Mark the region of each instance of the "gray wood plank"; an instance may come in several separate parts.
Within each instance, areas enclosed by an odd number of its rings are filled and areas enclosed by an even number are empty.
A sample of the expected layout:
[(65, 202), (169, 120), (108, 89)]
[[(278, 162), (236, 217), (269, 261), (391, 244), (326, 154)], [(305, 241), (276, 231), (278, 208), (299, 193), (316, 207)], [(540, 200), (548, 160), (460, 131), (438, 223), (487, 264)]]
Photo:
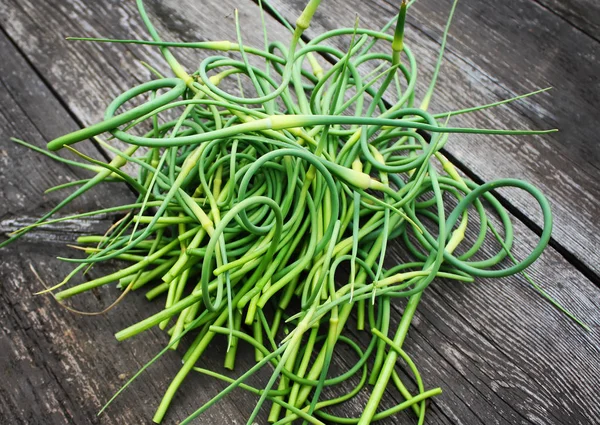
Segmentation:
[[(446, 412), (459, 412), (465, 416), (457, 416), (454, 423), (565, 423), (592, 424), (599, 420), (600, 412), (592, 394), (587, 392), (586, 388), (597, 388), (600, 382), (597, 372), (600, 361), (598, 319), (592, 319), (592, 333), (588, 334), (576, 328), (544, 301), (522, 279), (512, 278), (498, 281), (482, 279), (472, 285), (448, 284), (441, 282), (434, 284), (420, 306), (419, 315), (412, 335), (415, 346), (414, 354), (428, 376), (436, 375), (436, 382), (446, 382), (444, 396), (434, 401)], [(560, 283), (573, 279), (581, 281), (572, 269), (554, 267), (562, 258), (554, 251), (548, 250), (530, 271), (531, 277), (562, 302), (586, 317), (593, 317), (600, 302), (598, 291), (592, 284), (585, 284), (584, 294), (571, 298)], [(529, 242), (523, 228), (517, 225), (517, 231), (522, 238), (518, 250), (522, 256)], [(572, 376), (565, 382), (561, 375), (566, 362)], [(571, 341), (567, 346), (561, 343), (567, 340)]]
[[(552, 201), (556, 222), (553, 234), (557, 242), (598, 275), (600, 271), (600, 241), (597, 217), (600, 210), (600, 167), (600, 146), (594, 125), (600, 112), (600, 88), (598, 73), (600, 65), (600, 44), (539, 4), (528, 2), (465, 1), (459, 1), (449, 38), (447, 52), (431, 107), (432, 112), (444, 112), (497, 101), (548, 86), (555, 87), (550, 92), (484, 112), (453, 118), (450, 123), (457, 126), (500, 128), (559, 128), (559, 132), (540, 137), (489, 137), (462, 135), (451, 138), (445, 149), (478, 177), (486, 181), (507, 176), (522, 178), (538, 186)], [(423, 94), (430, 80), (451, 1), (419, 0), (408, 12), (407, 42), (417, 57), (420, 76), (419, 91)], [(363, 26), (380, 29), (397, 10), (397, 2), (357, 2), (351, 9), (342, 0), (332, 0), (323, 3), (306, 34), (311, 37), (326, 30), (343, 26), (352, 27), (357, 13)], [(530, 219), (539, 224), (540, 217), (529, 199), (517, 193), (503, 192), (504, 196)], [(275, 0), (271, 3), (292, 23), (305, 2)]]
[(537, 0), (537, 2), (558, 15), (597, 41), (600, 41), (600, 4), (594, 0), (572, 0), (567, 2), (556, 0)]
[[(547, 281), (547, 287), (565, 303), (590, 322), (594, 332), (585, 335), (537, 297), (517, 279), (509, 279), (504, 284), (481, 282), (470, 289), (456, 284), (442, 290), (436, 284), (425, 297), (406, 346), (416, 360), (429, 386), (443, 385), (445, 393), (434, 402), (428, 423), (573, 423), (562, 409), (572, 412), (578, 423), (593, 423), (600, 418), (597, 410), (582, 411), (580, 400), (594, 402), (593, 388), (598, 386), (598, 377), (591, 372), (598, 369), (598, 312), (598, 290), (551, 249), (531, 273), (543, 284), (549, 276), (564, 284), (562, 290)], [(2, 14), (32, 25), (21, 33), (9, 28), (28, 57), (83, 122), (91, 122), (101, 115), (102, 106), (121, 89), (132, 85), (146, 77), (129, 63), (119, 64), (119, 71), (92, 63), (96, 60), (102, 65), (110, 57), (146, 55), (146, 49), (113, 47), (70, 52), (52, 31), (51, 23), (60, 22), (64, 31), (82, 30), (93, 31), (89, 22), (99, 26), (111, 22), (115, 25), (99, 35), (126, 37), (145, 37), (129, 4), (113, 8), (108, 12), (75, 2), (70, 6), (51, 5), (38, 11), (30, 6), (25, 15), (17, 17), (10, 7), (2, 9)], [(44, 323), (32, 325), (26, 316), (42, 298), (27, 298), (18, 319), (7, 328), (25, 330), (33, 327), (38, 332), (16, 338), (16, 345), (30, 344), (48, 337), (57, 345), (56, 338), (45, 334), (73, 329), (78, 339), (56, 349), (62, 354), (75, 350), (74, 360), (84, 372), (91, 354), (95, 369), (58, 394), (86, 393), (86, 378), (99, 399), (77, 399), (73, 404), (81, 410), (78, 423), (93, 421), (94, 409), (115, 390), (118, 373), (130, 374), (153, 354), (148, 350), (165, 337), (154, 332), (121, 344), (114, 343), (111, 334), (125, 324), (141, 319), (137, 310), (148, 314), (145, 301), (138, 296), (128, 298), (130, 308), (121, 308), (98, 324), (98, 318), (85, 319), (83, 326), (78, 318), (63, 322), (63, 311), (53, 312), (50, 320), (61, 325), (48, 331)], [(101, 423), (138, 423), (141, 417), (149, 418), (169, 379), (177, 368), (174, 354), (170, 363), (156, 367), (163, 370), (145, 378), (101, 419)], [(174, 7), (152, 11), (161, 13), (173, 39), (207, 36), (190, 30), (200, 22), (209, 23), (223, 17), (228, 18), (228, 3), (214, 9), (185, 3), (186, 13)], [(176, 399), (177, 406), (170, 410), (167, 424), (181, 419), (208, 396), (196, 388), (207, 385), (203, 379), (193, 379), (185, 385), (186, 392)], [(253, 400), (237, 392), (235, 398), (226, 403), (213, 416), (197, 423), (230, 423), (243, 417)], [(10, 299), (17, 300), (24, 280), (32, 280), (25, 260), (8, 261), (16, 266), (5, 275), (14, 289)], [(90, 80), (89, 97), (81, 97), (70, 85), (83, 81), (76, 76)], [(51, 61), (43, 52), (47, 47), (45, 37), (56, 43), (53, 53), (58, 60), (57, 69), (51, 69)], [(525, 239), (523, 250), (531, 247), (533, 234), (521, 227), (518, 234)], [(30, 408), (20, 420), (26, 424), (42, 419)], [(80, 346), (89, 333), (99, 340), (97, 346), (87, 343), (84, 353)], [(83, 57), (92, 69), (97, 66), (99, 74), (87, 74), (86, 69), (77, 63)], [(570, 355), (567, 369), (553, 366), (553, 362), (560, 362), (562, 355)], [(9, 409), (22, 409), (24, 404), (7, 397)], [(46, 372), (34, 372), (21, 365), (20, 374), (34, 377)], [(260, 45), (260, 36), (251, 31), (248, 37), (249, 43)], [(61, 276), (67, 270), (61, 269), (43, 277), (49, 280)], [(116, 290), (101, 293), (101, 299), (114, 299)], [(110, 80), (113, 72), (126, 74), (124, 80)], [(40, 253), (40, 264), (56, 264)], [(91, 93), (104, 82), (108, 88), (105, 92)], [(74, 72), (70, 84), (60, 73)], [(359, 411), (364, 395), (352, 407), (353, 412)], [(49, 371), (65, 367), (50, 361)], [(572, 394), (551, 390), (557, 388), (572, 388)], [(194, 54), (181, 54), (191, 65)], [(21, 355), (17, 352), (8, 361), (16, 363)], [(62, 18), (62, 9), (72, 11), (67, 19)], [(27, 37), (36, 47), (22, 45)], [(22, 390), (33, 393), (32, 398), (41, 396), (30, 388)], [(401, 417), (389, 423), (400, 423), (409, 417)], [(118, 14), (131, 18), (121, 21), (115, 18)], [(35, 248), (27, 244), (21, 249), (31, 251)], [(44, 17), (49, 28), (40, 28)], [(545, 324), (537, 333), (532, 330), (540, 324)], [(243, 15), (250, 19), (252, 7)], [(6, 314), (14, 316), (12, 305)], [(231, 37), (218, 32), (219, 38)], [(9, 215), (22, 213), (19, 208)], [(273, 33), (285, 32), (275, 27)]]
[[(167, 75), (172, 75), (158, 49), (150, 47), (65, 41), (66, 36), (83, 36), (134, 39), (148, 39), (148, 33), (139, 18), (135, 1), (117, 2), (110, 8), (99, 2), (75, 2), (3, 2), (0, 6), (0, 16), (5, 30), (16, 42), (36, 68), (41, 71), (58, 95), (75, 114), (87, 125), (97, 122), (102, 118), (107, 102), (128, 88), (152, 78), (151, 73), (139, 63), (142, 59)], [(220, 2), (218, 6), (208, 7), (204, 12), (204, 5), (187, 0), (183, 1), (147, 2), (148, 11), (154, 18), (158, 15), (165, 18), (152, 20), (160, 34), (166, 39), (183, 38), (196, 41), (219, 39), (236, 40), (233, 13), (237, 2), (231, 0)], [(250, 9), (240, 7), (240, 19), (245, 29), (245, 42), (254, 45), (262, 45), (262, 33), (247, 30), (261, 24), (259, 16), (249, 12), (257, 8), (249, 3)], [(179, 50), (177, 56), (188, 69), (194, 70), (207, 54), (188, 50)], [(278, 30), (275, 35), (285, 41), (290, 38), (286, 30), (274, 26)]]

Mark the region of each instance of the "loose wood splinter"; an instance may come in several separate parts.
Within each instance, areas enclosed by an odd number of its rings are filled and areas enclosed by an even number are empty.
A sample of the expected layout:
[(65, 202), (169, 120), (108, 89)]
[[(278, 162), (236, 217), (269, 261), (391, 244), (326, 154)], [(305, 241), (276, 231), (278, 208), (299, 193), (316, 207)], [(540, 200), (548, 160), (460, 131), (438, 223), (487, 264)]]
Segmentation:
[[(459, 128), (448, 125), (451, 117), (496, 106), (544, 91), (540, 90), (501, 102), (433, 115), (426, 111), (431, 102), (456, 1), (450, 13), (431, 83), (419, 107), (415, 100), (417, 60), (403, 39), (408, 3), (402, 0), (398, 14), (379, 31), (355, 27), (328, 31), (307, 42), (301, 38), (321, 2), (310, 0), (293, 27), (277, 14), (293, 34), (289, 46), (275, 40), (260, 48), (244, 44), (238, 15), (235, 11), (236, 41), (163, 42), (146, 14), (142, 0), (137, 0), (138, 9), (152, 40), (120, 40), (74, 37), (70, 40), (156, 45), (175, 75), (167, 78), (145, 63), (156, 78), (124, 92), (109, 104), (101, 122), (50, 141), (45, 151), (15, 138), (17, 143), (91, 173), (89, 179), (64, 184), (50, 190), (76, 189), (39, 221), (12, 234), (0, 247), (41, 226), (97, 214), (123, 215), (104, 235), (80, 237), (75, 248), (86, 258), (60, 258), (77, 266), (60, 284), (44, 289), (60, 301), (116, 281), (123, 294), (100, 314), (127, 300), (127, 293), (147, 288), (147, 299), (165, 303), (162, 310), (115, 334), (118, 340), (128, 339), (156, 325), (167, 332), (171, 341), (115, 394), (100, 413), (135, 379), (169, 349), (177, 349), (182, 338), (188, 340), (182, 366), (165, 393), (153, 419), (161, 423), (180, 385), (192, 371), (223, 381), (226, 387), (181, 423), (186, 425), (236, 388), (259, 397), (246, 422), (253, 425), (266, 402), (270, 404), (267, 420), (272, 423), (368, 424), (410, 409), (423, 424), (429, 399), (442, 393), (419, 374), (417, 363), (402, 347), (423, 292), (437, 278), (473, 283), (476, 277), (503, 277), (521, 272), (545, 298), (581, 325), (585, 326), (523, 273), (539, 257), (551, 237), (552, 218), (548, 201), (535, 187), (517, 179), (502, 179), (479, 185), (462, 177), (440, 149), (460, 134), (534, 135), (553, 131)], [(525, 191), (538, 202), (544, 220), (537, 246), (520, 261), (511, 253), (515, 243), (511, 219), (492, 191), (509, 187)], [(126, 182), (138, 197), (134, 203), (55, 219), (50, 218), (67, 204), (100, 183)], [(219, 335), (228, 341), (223, 367), (234, 370), (238, 348), (242, 343), (255, 351), (256, 364), (234, 378), (202, 367), (201, 357), (209, 354)], [(71, 279), (98, 263), (112, 260), (129, 263), (111, 274), (69, 286)], [(191, 74), (178, 62), (172, 51), (181, 48), (214, 51)], [(365, 389), (371, 395), (357, 418), (339, 417), (331, 407), (343, 405)], [(114, 157), (109, 163), (93, 159), (71, 146), (92, 137)], [(356, 356), (347, 369), (331, 377), (332, 359), (349, 350)], [(403, 246), (405, 260), (391, 267), (385, 265), (386, 249), (391, 243)], [(396, 388), (404, 399), (394, 407), (380, 407), (386, 390)], [(271, 370), (271, 377), (261, 389), (247, 382), (248, 378), (263, 369)], [(481, 260), (480, 249), (491, 237), (499, 242), (498, 252)], [(395, 368), (404, 366), (417, 385), (406, 385)], [(51, 152), (67, 147), (79, 160), (67, 160)], [(393, 317), (392, 302), (403, 305), (402, 317)], [(105, 133), (121, 142), (118, 148), (99, 137)], [(369, 335), (367, 345), (355, 341), (357, 333)], [(135, 177), (122, 171), (127, 164), (137, 169)], [(347, 326), (351, 316), (356, 318), (358, 331)], [(235, 52), (235, 60), (220, 53)]]

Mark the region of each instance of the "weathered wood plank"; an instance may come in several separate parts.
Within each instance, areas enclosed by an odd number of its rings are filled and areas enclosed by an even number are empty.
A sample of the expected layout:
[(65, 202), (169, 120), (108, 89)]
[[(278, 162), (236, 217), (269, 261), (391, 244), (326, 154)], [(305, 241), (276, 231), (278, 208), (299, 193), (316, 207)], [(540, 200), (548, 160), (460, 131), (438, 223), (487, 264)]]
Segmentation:
[[(94, 123), (102, 119), (108, 99), (112, 99), (126, 89), (152, 78), (151, 73), (139, 63), (144, 60), (166, 75), (173, 75), (157, 49), (150, 47), (65, 41), (66, 36), (82, 36), (136, 39), (149, 39), (148, 33), (139, 18), (135, 1), (115, 2), (111, 8), (99, 2), (83, 2), (76, 0), (72, 2), (45, 2), (41, 4), (34, 2), (4, 2), (0, 7), (0, 16), (6, 31), (16, 42), (32, 63), (44, 76), (71, 110), (87, 125)], [(236, 40), (233, 13), (236, 2), (228, 0), (208, 7), (192, 1), (147, 2), (146, 6), (159, 32), (164, 39), (182, 39), (198, 41), (218, 39)], [(204, 52), (181, 50), (176, 55), (188, 69), (196, 69), (201, 60), (208, 55)], [(261, 23), (257, 13), (249, 13), (257, 8), (250, 3), (240, 9), (240, 19), (245, 29), (254, 28)], [(244, 41), (251, 45), (263, 45), (261, 32), (247, 30)], [(275, 25), (271, 18), (271, 27), (277, 29), (276, 36), (284, 40), (289, 39), (289, 32)], [(154, 18), (158, 15), (164, 17), (164, 21)]]
[[(547, 303), (523, 279), (513, 278), (494, 281), (482, 279), (471, 285), (446, 284), (442, 282), (433, 285), (421, 304), (413, 338), (415, 358), (428, 376), (434, 375), (445, 384), (444, 396), (435, 401), (446, 412), (471, 412), (482, 423), (573, 423), (590, 424), (598, 421), (600, 410), (594, 401), (594, 395), (585, 389), (600, 386), (600, 378), (596, 372), (600, 363), (600, 354), (598, 347), (600, 324), (595, 312), (600, 304), (600, 298), (596, 286), (582, 280), (578, 273), (567, 267), (555, 266), (564, 261), (555, 251), (549, 249), (529, 272), (533, 279), (580, 316), (590, 318), (593, 331), (588, 334), (570, 323)], [(535, 240), (517, 223), (520, 242), (517, 252), (522, 256)], [(561, 284), (571, 279), (581, 282), (585, 288), (582, 293), (572, 298)], [(479, 423), (467, 414), (458, 418), (455, 423)], [(441, 366), (449, 372), (438, 377), (435, 370)], [(565, 380), (562, 374), (567, 363), (571, 377)]]
[(600, 4), (594, 0), (579, 0), (566, 2), (558, 0), (537, 0), (537, 2), (558, 15), (597, 41), (600, 41)]
[[(556, 279), (565, 282), (565, 290), (557, 296), (581, 316), (590, 319), (594, 332), (586, 338), (559, 314), (537, 298), (530, 289), (517, 284), (517, 279), (507, 280), (505, 298), (498, 284), (489, 285), (479, 284), (473, 289), (455, 285), (443, 291), (434, 286), (424, 299), (413, 330), (405, 347), (417, 361), (429, 387), (442, 384), (446, 393), (435, 401), (429, 423), (572, 423), (559, 409), (566, 408), (579, 423), (592, 423), (598, 419), (598, 411), (583, 412), (576, 397), (593, 403), (593, 388), (598, 384), (597, 377), (588, 373), (598, 369), (598, 353), (592, 350), (598, 341), (598, 294), (595, 287), (571, 267), (553, 250), (532, 271), (539, 282), (549, 275), (548, 270), (556, 270)], [(42, 324), (36, 324), (36, 331), (19, 339), (43, 340), (48, 332), (58, 333), (58, 329), (75, 329), (78, 341), (60, 348), (61, 353), (76, 350), (75, 362), (83, 365), (96, 348), (90, 343), (82, 352), (76, 346), (91, 335), (95, 335), (107, 356), (94, 362), (95, 371), (89, 376), (92, 391), (103, 396), (91, 401), (95, 408), (117, 388), (113, 377), (121, 373), (130, 374), (152, 355), (147, 348), (157, 346), (155, 338), (164, 343), (164, 336), (152, 333), (122, 344), (115, 344), (111, 335), (115, 330), (140, 318), (134, 311), (147, 311), (146, 302), (139, 297), (132, 296), (130, 309), (121, 309), (98, 324), (96, 318), (85, 319), (83, 324), (76, 318), (50, 331)], [(137, 423), (141, 417), (149, 418), (169, 379), (177, 369), (175, 356), (171, 356), (173, 362), (154, 375), (155, 383), (146, 378), (131, 391), (102, 419), (103, 423)], [(93, 119), (80, 105), (88, 105), (90, 113), (99, 113), (96, 106), (107, 104), (109, 97), (117, 93), (99, 93), (98, 105), (78, 98), (61, 79), (49, 70), (47, 79), (55, 78), (51, 85), (65, 90), (62, 96), (68, 105), (79, 105), (78, 116), (86, 123)], [(181, 419), (209, 395), (198, 392), (196, 385), (206, 385), (202, 379), (193, 379), (184, 386), (188, 391), (176, 400), (178, 406), (169, 412), (169, 421)], [(251, 407), (252, 399), (236, 392), (236, 398), (219, 409), (212, 418), (212, 423), (228, 423), (245, 416)], [(15, 287), (10, 300), (17, 300), (24, 280), (33, 278), (27, 271), (27, 263), (14, 260), (16, 268), (7, 274), (25, 271), (27, 277), (17, 276), (8, 280)], [(78, 399), (73, 404), (83, 412), (72, 421), (84, 423), (94, 420), (87, 400)], [(511, 312), (514, 308), (529, 324), (544, 323), (546, 327), (537, 334), (520, 329), (525, 327)], [(32, 327), (24, 312), (35, 311), (36, 304), (25, 304), (19, 322), (11, 324), (17, 329), (28, 329)], [(546, 364), (560, 360), (559, 353), (572, 355), (568, 369), (553, 368)], [(77, 13), (106, 22), (117, 21), (80, 6)], [(23, 422), (32, 423), (40, 419), (32, 408), (24, 414)], [(66, 390), (76, 394), (88, 387), (82, 379)], [(574, 388), (571, 394), (559, 393), (565, 400), (558, 399), (552, 388)], [(49, 320), (59, 324), (63, 313), (55, 311)], [(22, 404), (7, 397), (11, 409), (22, 408)], [(67, 270), (62, 269), (44, 278), (50, 280), (64, 274)], [(102, 298), (114, 299), (116, 290), (101, 293)], [(171, 9), (169, 21), (178, 22), (176, 9)], [(522, 227), (517, 234), (522, 237), (534, 237)], [(37, 376), (24, 366), (20, 366), (23, 375)], [(93, 77), (98, 83), (109, 77), (103, 73)], [(135, 84), (134, 76), (127, 76), (125, 87)], [(39, 263), (55, 264), (40, 254)], [(122, 369), (110, 363), (114, 359), (129, 369)], [(208, 22), (212, 17), (205, 9), (203, 13)], [(525, 241), (523, 249), (529, 248), (533, 242)], [(121, 36), (128, 37), (126, 23)], [(352, 409), (355, 413), (361, 407), (357, 402)], [(187, 17), (191, 26), (196, 14)], [(51, 9), (44, 11), (52, 21)], [(504, 315), (507, 325), (498, 322)], [(62, 367), (51, 363), (50, 370)], [(144, 358), (132, 360), (134, 353)], [(562, 343), (555, 335), (565, 336)], [(42, 299), (36, 298), (26, 303), (34, 303)], [(63, 416), (57, 416), (57, 423), (61, 423)], [(75, 66), (65, 62), (64, 68)], [(123, 345), (132, 352), (123, 352)], [(28, 244), (23, 250), (33, 250)], [(403, 423), (398, 418), (391, 423)], [(519, 330), (511, 333), (511, 326)], [(182, 30), (189, 27), (180, 23)], [(61, 395), (65, 392), (55, 386)], [(115, 7), (113, 13), (122, 10)]]
[[(535, 2), (460, 1), (457, 7), (437, 88), (431, 106), (432, 112), (444, 112), (502, 100), (540, 88), (552, 86), (552, 91), (486, 112), (461, 116), (451, 119), (450, 124), (455, 126), (499, 128), (559, 128), (560, 132), (542, 137), (495, 137), (464, 135), (451, 137), (445, 149), (479, 178), (487, 181), (506, 176), (522, 178), (538, 186), (552, 201), (556, 224), (553, 234), (556, 241), (598, 275), (600, 271), (599, 243), (597, 213), (600, 209), (600, 184), (598, 163), (600, 151), (594, 124), (600, 111), (600, 87), (597, 70), (600, 65), (600, 44)], [(419, 0), (409, 11), (407, 21), (409, 25), (405, 36), (419, 63), (420, 82), (417, 89), (423, 94), (430, 80), (451, 2), (435, 0)], [(358, 2), (352, 9), (342, 0), (332, 0), (323, 4), (307, 31), (309, 38), (326, 30), (343, 26), (352, 27), (357, 13), (363, 26), (380, 29), (396, 12), (398, 5), (394, 2)], [(505, 191), (502, 195), (537, 224), (541, 218), (529, 198)], [(302, 10), (305, 2), (273, 0), (272, 4), (292, 23)], [(345, 49), (347, 41), (337, 46)]]

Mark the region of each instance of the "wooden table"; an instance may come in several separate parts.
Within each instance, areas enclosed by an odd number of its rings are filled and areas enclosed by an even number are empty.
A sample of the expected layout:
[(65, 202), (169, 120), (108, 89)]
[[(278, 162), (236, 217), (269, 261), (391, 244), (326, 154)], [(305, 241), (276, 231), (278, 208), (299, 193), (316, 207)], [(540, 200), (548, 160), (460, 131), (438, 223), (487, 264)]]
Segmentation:
[[(505, 177), (523, 178), (537, 185), (551, 200), (556, 222), (550, 248), (528, 271), (536, 281), (592, 328), (586, 333), (545, 301), (520, 277), (464, 285), (440, 281), (427, 288), (405, 346), (417, 363), (428, 387), (441, 386), (444, 393), (431, 401), (427, 424), (600, 424), (600, 233), (600, 142), (597, 129), (600, 104), (600, 3), (593, 0), (516, 0), (509, 2), (489, 0), (464, 0), (459, 3), (432, 111), (437, 112), (495, 101), (551, 85), (552, 91), (482, 113), (456, 118), (455, 125), (503, 128), (558, 128), (562, 131), (541, 137), (497, 137), (463, 136), (451, 138), (445, 150), (465, 174), (477, 181)], [(42, 288), (32, 272), (30, 264), (48, 284), (60, 281), (70, 268), (53, 257), (70, 254), (65, 245), (81, 234), (104, 232), (111, 217), (102, 217), (41, 229), (0, 252), (0, 424), (146, 424), (180, 364), (180, 353), (170, 352), (100, 417), (95, 416), (100, 406), (168, 340), (155, 329), (119, 344), (112, 334), (159, 308), (136, 294), (104, 316), (78, 317), (61, 308), (51, 297), (33, 295)], [(99, 120), (107, 103), (121, 91), (152, 78), (139, 60), (164, 65), (156, 49), (134, 46), (65, 42), (64, 36), (78, 35), (147, 39), (133, 1), (3, 0), (0, 8), (0, 231), (3, 235), (45, 213), (63, 197), (62, 193), (43, 194), (47, 187), (84, 177), (80, 170), (56, 163), (10, 142), (8, 137), (16, 136), (39, 146), (62, 134)], [(257, 4), (250, 1), (147, 0), (147, 9), (165, 40), (235, 39), (232, 9), (239, 8), (246, 44), (262, 46)], [(410, 9), (406, 37), (420, 61), (420, 94), (429, 80), (451, 2), (444, 0), (420, 0)], [(325, 29), (353, 25), (356, 12), (363, 27), (378, 28), (395, 13), (398, 2), (328, 0), (323, 5), (306, 34), (309, 38)], [(513, 212), (518, 240), (516, 255), (522, 255), (535, 244), (541, 217), (529, 198), (508, 190), (500, 194), (505, 205)], [(163, 423), (176, 424), (222, 387), (198, 375), (187, 380)], [(256, 400), (241, 390), (196, 422), (210, 424), (244, 423)], [(91, 192), (68, 208), (67, 213), (134, 199), (126, 187), (114, 186)], [(77, 308), (97, 310), (113, 301), (119, 291), (108, 287), (73, 301)], [(287, 19), (294, 20), (306, 1), (271, 1)], [(271, 39), (289, 37), (282, 25), (270, 16), (266, 21)], [(178, 51), (178, 56), (191, 69), (200, 62), (194, 51)], [(224, 353), (218, 352), (203, 365), (218, 369)], [(415, 418), (408, 413), (385, 423), (413, 423)], [(82, 150), (101, 159), (105, 154), (89, 144)], [(356, 401), (357, 412), (365, 398)]]

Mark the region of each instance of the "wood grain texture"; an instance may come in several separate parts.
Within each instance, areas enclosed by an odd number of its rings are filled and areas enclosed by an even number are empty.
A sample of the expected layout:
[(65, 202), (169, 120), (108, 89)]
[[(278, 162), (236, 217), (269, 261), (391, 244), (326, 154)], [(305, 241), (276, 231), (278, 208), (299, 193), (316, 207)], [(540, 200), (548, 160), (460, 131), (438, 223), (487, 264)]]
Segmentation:
[[(108, 99), (112, 99), (123, 91), (152, 77), (150, 72), (140, 64), (141, 59), (150, 63), (161, 72), (170, 75), (170, 71), (158, 49), (144, 46), (105, 44), (67, 41), (66, 36), (81, 36), (135, 39), (148, 39), (147, 31), (139, 18), (135, 2), (114, 0), (107, 2), (57, 1), (39, 3), (34, 1), (4, 2), (0, 6), (0, 16), (8, 34), (19, 46), (35, 68), (41, 72), (52, 87), (69, 108), (88, 125), (97, 122), (102, 118)], [(240, 16), (245, 28), (256, 28), (260, 23), (258, 8), (249, 2), (239, 5), (234, 1), (228, 0), (205, 6), (190, 0), (178, 1), (171, 0), (163, 2), (149, 1), (146, 6), (158, 31), (165, 40), (203, 41), (216, 39), (236, 40), (233, 10), (237, 5), (240, 10)], [(177, 57), (189, 69), (194, 69), (209, 54), (183, 49), (178, 51)], [(263, 45), (261, 32), (247, 30), (243, 42), (253, 45)], [(269, 18), (270, 27), (273, 31), (273, 36), (283, 40), (289, 40), (289, 33)]]
[[(498, 282), (483, 281), (467, 286), (436, 281), (425, 295), (405, 347), (417, 362), (428, 388), (441, 385), (445, 393), (433, 401), (427, 424), (531, 423), (542, 424), (592, 424), (600, 421), (594, 389), (600, 387), (600, 313), (600, 290), (551, 248), (530, 271), (533, 277), (592, 327), (590, 334), (581, 331), (541, 299), (518, 276)], [(179, 367), (178, 353), (171, 353), (98, 420), (94, 412), (123, 382), (119, 375), (129, 377), (166, 342), (165, 335), (154, 330), (132, 340), (117, 344), (111, 334), (157, 309), (139, 294), (128, 296), (128, 308), (120, 305), (107, 316), (82, 318), (68, 314), (49, 298), (30, 295), (39, 287), (28, 267), (30, 257), (44, 280), (54, 283), (69, 270), (51, 257), (66, 253), (60, 244), (30, 240), (1, 253), (0, 271), (3, 333), (0, 342), (0, 368), (9, 378), (0, 387), (0, 419), (10, 417), (11, 423), (44, 424), (85, 423), (147, 424), (170, 379)], [(61, 40), (62, 35), (84, 34), (146, 39), (131, 1), (105, 6), (95, 2), (5, 2), (0, 5), (4, 28), (68, 108), (81, 121), (88, 124), (100, 118), (103, 108), (118, 92), (150, 77), (135, 61), (140, 58), (162, 64), (155, 51), (139, 47), (96, 45), (74, 46)], [(39, 156), (13, 151), (15, 145), (5, 144), (6, 137), (17, 134), (37, 144), (75, 128), (75, 123), (7, 40), (0, 38), (2, 56), (13, 59), (3, 64), (0, 80), (10, 96), (0, 97), (2, 154), (3, 167), (0, 171), (0, 197), (9, 208), (0, 214), (6, 229), (17, 216), (36, 216), (55, 203), (59, 196), (42, 197), (43, 188), (79, 176), (78, 171), (43, 161)], [(233, 38), (231, 11), (235, 2), (204, 5), (193, 2), (147, 2), (154, 21), (167, 39)], [(493, 81), (485, 70), (472, 62), (465, 81), (451, 76), (449, 87), (440, 93), (440, 105), (450, 105), (451, 98), (461, 99), (466, 86), (473, 90), (478, 100), (504, 96), (516, 89), (496, 85), (492, 91), (477, 88), (481, 81)], [(215, 382), (196, 375), (187, 381), (164, 423), (176, 423), (218, 391)], [(238, 391), (196, 423), (242, 423), (256, 399)], [(528, 101), (477, 124), (496, 125), (499, 121), (530, 126), (537, 123), (539, 108), (536, 101)], [(107, 287), (92, 296), (79, 299), (79, 308), (99, 309), (119, 296), (116, 289)], [(536, 243), (534, 233), (518, 222), (516, 232), (521, 241), (517, 255), (522, 255)], [(511, 173), (548, 174), (518, 156), (510, 162)], [(258, 22), (257, 8), (249, 2), (239, 2), (240, 12), (249, 29)], [(74, 210), (96, 207), (108, 193), (104, 191), (83, 198)], [(217, 347), (204, 365), (220, 371), (224, 347)], [(423, 52), (433, 52), (440, 32), (422, 35)], [(345, 412), (356, 416), (369, 395), (363, 391)], [(261, 33), (245, 29), (248, 44), (261, 45)], [(452, 62), (457, 74), (465, 70), (465, 60), (455, 51)], [(191, 66), (199, 60), (194, 52), (181, 52), (184, 63)], [(269, 19), (269, 34), (285, 36), (286, 32)], [(405, 423), (415, 420), (408, 412), (385, 423)], [(337, 369), (352, 362), (352, 354), (336, 359)], [(19, 172), (32, 174), (30, 185), (20, 185)], [(370, 2), (375, 10), (393, 10), (392, 6)], [(397, 247), (391, 250), (391, 260), (401, 258)], [(236, 375), (251, 362), (242, 358)], [(514, 140), (508, 150), (520, 148), (522, 141)], [(574, 235), (585, 251), (593, 241), (581, 241)], [(404, 308), (402, 300), (394, 304), (397, 312)], [(128, 199), (126, 190), (114, 200)], [(588, 186), (582, 182), (581, 193), (588, 194)], [(392, 393), (385, 402), (398, 400)], [(102, 220), (92, 226), (104, 227)], [(216, 27), (213, 22), (228, 22)]]
[(538, 3), (559, 16), (578, 29), (598, 41), (600, 41), (600, 3), (594, 0), (573, 0), (569, 1), (551, 0), (537, 0)]
[[(460, 116), (450, 120), (451, 125), (469, 127), (545, 129), (558, 128), (560, 132), (538, 137), (507, 137), (468, 135), (451, 136), (445, 149), (475, 176), (486, 181), (509, 176), (527, 180), (539, 187), (552, 203), (556, 224), (553, 233), (554, 239), (598, 275), (600, 271), (600, 240), (597, 217), (600, 210), (600, 146), (595, 126), (600, 109), (600, 43), (578, 30), (546, 8), (530, 1), (508, 2), (465, 0), (458, 3), (437, 88), (431, 104), (431, 111), (437, 113), (494, 102), (545, 87), (554, 87), (550, 92), (480, 113)], [(419, 63), (418, 92), (423, 94), (431, 79), (451, 1), (420, 0), (408, 11), (406, 38)], [(381, 28), (397, 10), (396, 2), (357, 2), (355, 7), (349, 7), (343, 0), (331, 0), (323, 4), (307, 31), (309, 37), (340, 26), (352, 27), (357, 13), (363, 26), (371, 28)], [(541, 216), (530, 199), (517, 192), (500, 192), (533, 222), (540, 223)], [(302, 9), (304, 2), (275, 0), (271, 2), (292, 23)]]

